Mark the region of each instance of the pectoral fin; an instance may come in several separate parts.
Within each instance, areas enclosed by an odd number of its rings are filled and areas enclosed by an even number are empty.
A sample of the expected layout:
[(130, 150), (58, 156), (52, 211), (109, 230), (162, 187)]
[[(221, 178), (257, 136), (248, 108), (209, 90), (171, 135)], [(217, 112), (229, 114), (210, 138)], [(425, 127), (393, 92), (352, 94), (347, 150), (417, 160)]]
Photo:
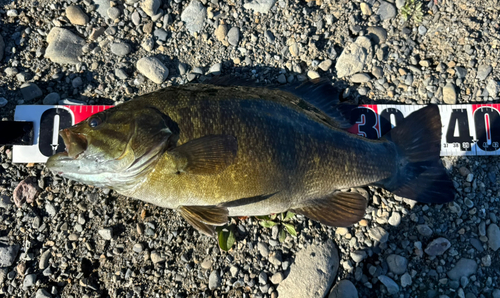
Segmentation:
[(227, 208), (214, 206), (182, 206), (178, 209), (183, 218), (200, 232), (208, 236), (215, 236), (215, 226), (222, 226), (228, 222), (228, 212)]
[(311, 219), (318, 221), (325, 225), (337, 227), (346, 227), (356, 223), (363, 218), (367, 204), (366, 199), (360, 194), (352, 192), (337, 192), (328, 197), (320, 199), (315, 199), (307, 202), (302, 206), (292, 209), (292, 211), (306, 216)]
[(178, 171), (193, 174), (206, 175), (215, 174), (221, 172), (235, 161), (238, 147), (237, 141), (234, 136), (226, 135), (211, 135), (192, 140), (180, 146), (175, 148), (169, 152), (175, 159)]

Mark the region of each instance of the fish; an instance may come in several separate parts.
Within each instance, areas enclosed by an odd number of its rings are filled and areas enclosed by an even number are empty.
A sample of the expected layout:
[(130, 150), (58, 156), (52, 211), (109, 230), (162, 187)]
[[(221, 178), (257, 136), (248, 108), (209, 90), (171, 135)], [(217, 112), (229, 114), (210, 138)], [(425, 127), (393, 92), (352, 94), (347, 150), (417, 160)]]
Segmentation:
[(96, 114), (73, 126), (59, 131), (67, 150), (49, 157), (46, 165), (52, 172), (81, 183), (113, 189), (122, 195), (162, 207), (177, 210), (184, 219), (202, 234), (214, 236), (217, 227), (227, 224), (230, 217), (260, 216), (289, 211), (305, 216), (328, 226), (345, 227), (355, 224), (364, 217), (368, 200), (362, 195), (349, 189), (370, 186), (381, 187), (399, 196), (425, 203), (441, 204), (454, 201), (454, 186), (440, 160), (441, 120), (437, 105), (429, 105), (409, 115), (380, 139), (372, 140), (347, 132), (352, 123), (350, 116), (353, 106), (340, 101), (340, 91), (328, 82), (316, 81), (286, 86), (258, 86), (248, 83), (214, 81), (210, 83), (196, 83), (169, 87), (140, 96)]

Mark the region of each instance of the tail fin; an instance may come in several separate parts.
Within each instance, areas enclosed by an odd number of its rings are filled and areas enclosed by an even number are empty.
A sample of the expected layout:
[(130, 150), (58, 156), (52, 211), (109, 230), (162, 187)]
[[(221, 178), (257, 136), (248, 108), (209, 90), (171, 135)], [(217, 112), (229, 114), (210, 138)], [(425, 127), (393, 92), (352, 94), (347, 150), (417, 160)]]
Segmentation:
[(383, 137), (389, 141), (391, 141), (397, 146), (399, 167), (397, 174), (390, 178), (380, 182), (381, 186), (399, 196), (425, 203), (445, 203), (454, 200), (454, 186), (440, 160), (441, 122), (438, 106), (434, 105), (430, 105), (411, 114)]

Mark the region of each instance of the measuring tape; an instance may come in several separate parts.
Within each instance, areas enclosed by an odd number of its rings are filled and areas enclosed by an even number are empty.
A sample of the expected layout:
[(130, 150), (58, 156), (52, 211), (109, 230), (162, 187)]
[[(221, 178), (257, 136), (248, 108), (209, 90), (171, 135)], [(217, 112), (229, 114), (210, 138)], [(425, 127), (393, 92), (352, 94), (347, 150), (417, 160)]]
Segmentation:
[[(83, 106), (20, 105), (16, 107), (14, 121), (9, 122), (23, 128), (17, 134), (24, 134), (21, 139), (13, 137), (13, 163), (43, 163), (52, 155), (65, 150), (63, 140), (58, 134), (59, 130), (69, 127), (94, 114), (114, 106)], [(500, 155), (500, 104), (466, 104), (462, 105), (439, 105), (442, 125), (441, 156)], [(381, 105), (362, 105), (352, 111), (351, 118), (354, 125), (347, 131), (372, 139), (380, 138), (399, 122), (413, 112), (425, 106), (423, 105)], [(27, 127), (32, 130), (26, 132)], [(7, 122), (3, 122), (5, 127)], [(10, 143), (4, 141), (3, 144)]]

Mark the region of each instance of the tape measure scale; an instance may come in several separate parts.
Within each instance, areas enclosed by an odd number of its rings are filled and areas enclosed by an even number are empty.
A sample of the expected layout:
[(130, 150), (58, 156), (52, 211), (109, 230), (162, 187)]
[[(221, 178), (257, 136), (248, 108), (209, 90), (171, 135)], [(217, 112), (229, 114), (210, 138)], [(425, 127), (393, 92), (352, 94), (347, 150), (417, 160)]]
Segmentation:
[[(466, 104), (462, 105), (439, 105), (442, 125), (441, 156), (500, 155), (500, 104)], [(73, 125), (96, 113), (112, 107), (103, 105), (83, 106), (20, 105), (16, 107), (14, 119), (20, 121), (33, 122), (34, 138), (34, 145), (13, 145), (13, 163), (25, 163), (46, 162), (49, 156), (65, 150), (63, 140), (58, 134), (59, 130)], [(380, 138), (399, 122), (414, 111), (424, 107), (424, 105), (399, 105), (382, 104), (378, 105), (362, 105), (352, 111), (351, 118), (354, 125), (347, 131), (372, 139)]]

